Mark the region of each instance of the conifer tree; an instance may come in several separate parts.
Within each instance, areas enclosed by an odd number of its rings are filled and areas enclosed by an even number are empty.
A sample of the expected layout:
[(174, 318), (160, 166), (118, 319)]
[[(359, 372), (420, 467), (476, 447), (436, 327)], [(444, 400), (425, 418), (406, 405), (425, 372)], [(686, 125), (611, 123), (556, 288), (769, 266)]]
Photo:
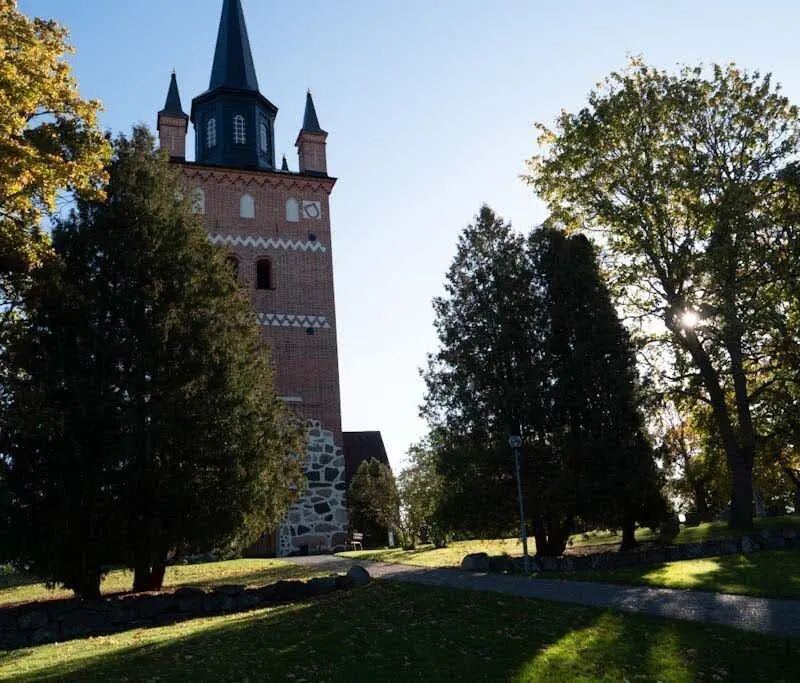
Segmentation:
[(424, 411), (432, 426), (445, 436), (438, 451), (440, 472), (448, 483), (439, 513), (447, 526), (475, 534), (504, 534), (514, 529), (518, 519), (515, 474), (507, 437), (522, 435), (525, 507), (540, 556), (562, 553), (570, 534), (579, 526), (623, 527), (625, 544), (632, 545), (635, 522), (655, 522), (664, 511), (654, 459), (636, 403), (634, 359), (627, 336), (613, 309), (589, 242), (581, 236), (568, 237), (558, 230), (542, 228), (523, 239), (484, 205), (475, 223), (464, 230), (445, 287), (446, 295), (434, 301), (441, 349), (431, 357), (426, 376), (428, 390)]
[(200, 217), (192, 214), (187, 198), (182, 198), (177, 177), (145, 128), (135, 128), (131, 138), (117, 138), (104, 201), (86, 200), (54, 231), (54, 246), (61, 263), (51, 278), (38, 286), (33, 328), (16, 354), (23, 373), (10, 412), (3, 450), (9, 454), (16, 535), (23, 559), (38, 573), (88, 596), (97, 593), (103, 563), (123, 561), (135, 570), (134, 590), (159, 590), (167, 560), (173, 552), (198, 552), (247, 543), (279, 522), (304, 480), (298, 456), (304, 445), (299, 424), (287, 414), (272, 385), (272, 372), (251, 307), (232, 276), (223, 251), (209, 244)]

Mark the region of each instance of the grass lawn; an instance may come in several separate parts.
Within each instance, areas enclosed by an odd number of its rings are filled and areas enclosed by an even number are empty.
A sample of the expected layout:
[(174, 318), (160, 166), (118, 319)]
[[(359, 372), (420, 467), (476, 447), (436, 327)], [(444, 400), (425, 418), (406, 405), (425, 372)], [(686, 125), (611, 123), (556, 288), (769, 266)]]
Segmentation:
[[(397, 548), (342, 552), (340, 556), (358, 559), (377, 560), (403, 564), (432, 567), (458, 567), (466, 554), (478, 552), (486, 552), (490, 555), (507, 554), (513, 556), (522, 556), (522, 545), (516, 537), (511, 539), (463, 541), (451, 543), (447, 548), (437, 549), (430, 545), (422, 545), (413, 550), (407, 551)], [(724, 522), (713, 522), (690, 527), (682, 526), (679, 535), (669, 542), (676, 543), (690, 543), (719, 538), (736, 538), (739, 534), (730, 530)], [(573, 535), (570, 540), (570, 547), (576, 548), (591, 546), (616, 545), (621, 542), (621, 534), (610, 531), (594, 531)], [(756, 529), (793, 527), (800, 531), (800, 515), (796, 515), (768, 518), (759, 518), (755, 519)], [(639, 529), (636, 533), (637, 540), (642, 541), (664, 540), (648, 529)], [(535, 543), (533, 538), (528, 538), (529, 553), (535, 553)]]
[(794, 550), (764, 551), (747, 556), (736, 555), (671, 562), (660, 565), (634, 567), (606, 572), (596, 571), (551, 574), (539, 573), (538, 578), (550, 578), (654, 586), (671, 588), (690, 589), (767, 597), (800, 598), (800, 551)]
[(527, 600), (494, 594), (380, 581), (361, 589), (312, 602), (186, 622), (174, 625), (0, 653), (0, 677), (23, 681), (304, 681), (569, 681), (709, 681), (718, 680), (771, 681), (796, 679), (800, 657), (800, 641), (745, 633), (721, 627), (604, 612), (592, 608)]
[[(324, 571), (313, 573), (307, 568), (282, 560), (254, 559), (242, 559), (238, 560), (168, 567), (165, 576), (164, 587), (190, 586), (205, 587), (222, 584), (231, 583), (262, 585), (274, 582), (281, 579), (306, 578), (317, 575), (327, 575), (330, 571)], [(51, 590), (34, 578), (17, 574), (0, 575), (0, 606), (29, 601), (71, 597), (73, 592), (61, 589)], [(114, 570), (106, 576), (101, 586), (102, 592), (106, 594), (128, 591), (132, 588), (133, 572), (126, 570)]]

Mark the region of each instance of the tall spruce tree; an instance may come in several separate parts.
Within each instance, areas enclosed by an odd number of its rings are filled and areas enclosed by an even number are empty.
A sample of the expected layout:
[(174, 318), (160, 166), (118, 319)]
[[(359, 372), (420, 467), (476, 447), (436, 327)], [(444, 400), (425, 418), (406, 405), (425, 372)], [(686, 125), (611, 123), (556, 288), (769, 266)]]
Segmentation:
[(55, 229), (53, 241), (61, 265), (37, 286), (32, 328), (15, 353), (21, 370), (4, 437), (4, 452), (8, 454), (16, 543), (25, 562), (37, 573), (86, 595), (97, 595), (103, 563), (123, 561), (135, 570), (134, 590), (159, 590), (170, 553), (200, 551), (249, 542), (265, 529), (276, 526), (304, 481), (298, 456), (304, 447), (300, 425), (287, 414), (272, 385), (272, 371), (250, 305), (232, 277), (223, 252), (209, 244), (202, 223), (179, 192), (179, 180), (145, 128), (135, 128), (131, 138), (117, 138), (104, 201), (80, 201), (75, 211)]
[(577, 525), (622, 527), (629, 545), (635, 522), (650, 522), (664, 511), (655, 464), (636, 405), (634, 361), (627, 336), (612, 307), (590, 245), (584, 237), (569, 237), (554, 229), (539, 229), (524, 240), (486, 206), (459, 239), (458, 252), (444, 284), (446, 295), (434, 301), (441, 350), (431, 356), (425, 376), (428, 390), (423, 411), (432, 425), (445, 435), (438, 453), (440, 471), (448, 483), (438, 515), (446, 525), (465, 532), (500, 534), (513, 530), (517, 521), (516, 488), (508, 436), (522, 435), (525, 506), (539, 555), (560, 554)]

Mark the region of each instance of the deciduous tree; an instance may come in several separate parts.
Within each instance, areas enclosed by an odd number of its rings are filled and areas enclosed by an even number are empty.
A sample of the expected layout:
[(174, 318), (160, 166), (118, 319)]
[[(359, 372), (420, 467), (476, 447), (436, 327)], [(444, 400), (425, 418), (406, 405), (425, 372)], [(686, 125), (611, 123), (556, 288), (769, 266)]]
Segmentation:
[(531, 159), (528, 180), (549, 205), (553, 218), (572, 230), (589, 230), (602, 247), (616, 302), (628, 316), (648, 323), (641, 329), (653, 349), (658, 345), (662, 359), (669, 358), (671, 388), (710, 405), (731, 473), (731, 526), (742, 529), (752, 527), (753, 469), (758, 437), (753, 407), (775, 380), (777, 351), (785, 338), (787, 284), (797, 279), (797, 202), (786, 176), (800, 144), (799, 113), (768, 77), (733, 67), (685, 68), (673, 75), (634, 59), (628, 70), (610, 75), (589, 97), (587, 106), (576, 113), (562, 112), (552, 130), (540, 125), (542, 152)]
[(72, 190), (94, 192), (99, 190), (110, 148), (104, 136), (97, 128), (99, 102), (83, 100), (80, 96), (67, 59), (73, 50), (67, 43), (67, 30), (54, 21), (28, 18), (18, 10), (16, 0), (0, 0), (0, 349), (5, 345), (10, 323), (19, 318), (26, 288), (33, 269), (38, 266), (49, 249), (49, 238), (39, 224), (43, 214), (54, 210), (60, 192)]

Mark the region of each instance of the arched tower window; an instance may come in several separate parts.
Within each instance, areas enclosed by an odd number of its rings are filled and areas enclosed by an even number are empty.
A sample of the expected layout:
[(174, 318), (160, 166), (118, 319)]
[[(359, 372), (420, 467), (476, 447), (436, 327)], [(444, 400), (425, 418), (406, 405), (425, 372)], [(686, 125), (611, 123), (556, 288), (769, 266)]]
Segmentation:
[(299, 222), (299, 205), (297, 200), (293, 198), (289, 198), (286, 202), (286, 220), (290, 222)]
[(233, 255), (226, 256), (226, 261), (235, 280), (239, 280), (239, 261), (237, 257)]
[(261, 149), (264, 153), (268, 153), (269, 143), (269, 133), (267, 125), (264, 121), (260, 125), (260, 145)]
[(206, 127), (206, 147), (210, 149), (216, 146), (216, 119), (212, 117), (207, 120)]
[(256, 264), (256, 289), (263, 290), (268, 290), (273, 289), (272, 270), (272, 264), (270, 260), (266, 258), (260, 258)]
[(251, 219), (255, 218), (255, 211), (254, 198), (248, 194), (243, 194), (240, 199), (240, 217)]
[(246, 144), (245, 124), (245, 120), (243, 116), (238, 114), (233, 117), (234, 139), (234, 143), (239, 144)]
[(204, 192), (202, 188), (194, 188), (192, 195), (192, 212), (194, 213), (205, 214), (205, 196)]

